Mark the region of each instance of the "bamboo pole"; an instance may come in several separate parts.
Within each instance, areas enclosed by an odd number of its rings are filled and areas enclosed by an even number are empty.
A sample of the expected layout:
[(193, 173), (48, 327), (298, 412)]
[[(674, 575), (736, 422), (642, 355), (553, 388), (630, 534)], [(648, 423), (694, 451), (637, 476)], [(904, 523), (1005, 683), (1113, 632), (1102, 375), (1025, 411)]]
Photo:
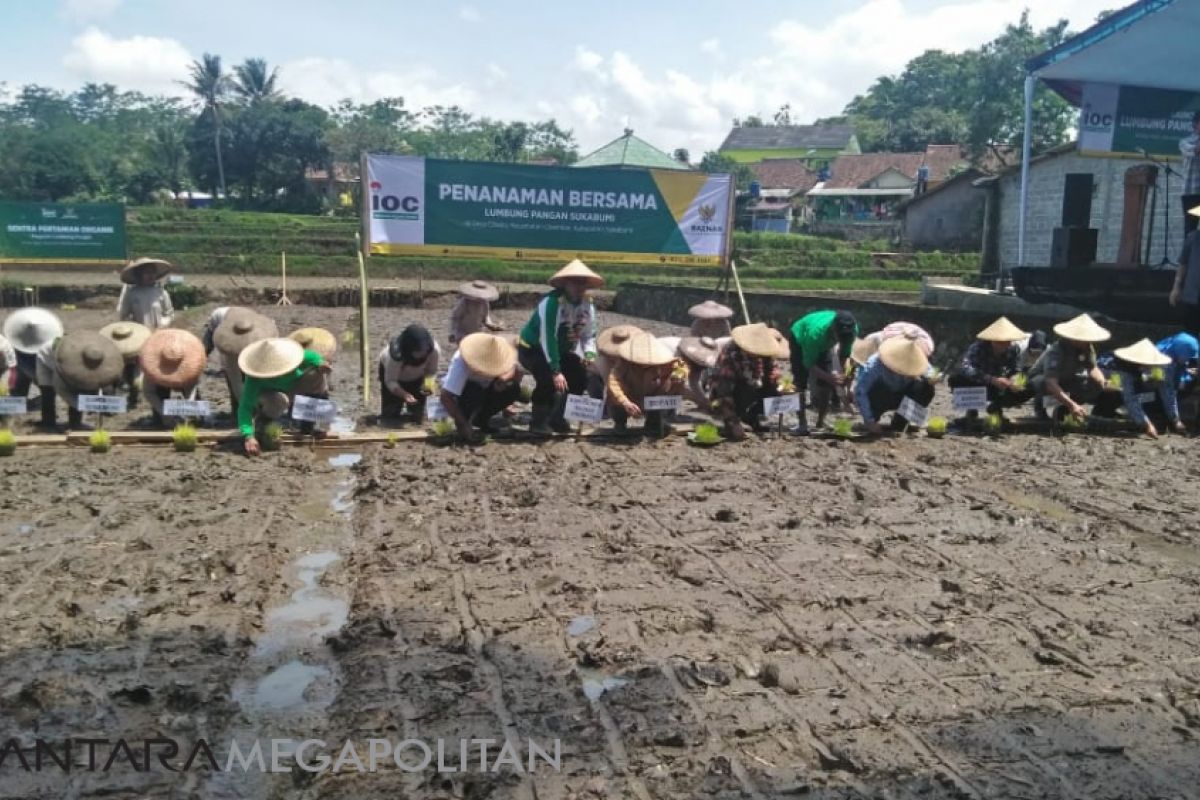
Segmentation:
[(743, 316), (746, 324), (750, 324), (751, 320), (738, 274), (735, 261), (730, 258), (730, 271), (732, 275)]
[(292, 302), (289, 297), (287, 291), (286, 251), (281, 251), (281, 296), (277, 303), (280, 306), (291, 306)]
[(363, 250), (364, 246), (360, 234), (355, 234), (359, 245), (357, 254), (359, 267), (360, 287), (360, 300), (359, 329), (363, 406), (365, 410), (370, 407), (371, 371), (370, 366), (368, 332), (368, 316), (369, 306), (367, 273)]

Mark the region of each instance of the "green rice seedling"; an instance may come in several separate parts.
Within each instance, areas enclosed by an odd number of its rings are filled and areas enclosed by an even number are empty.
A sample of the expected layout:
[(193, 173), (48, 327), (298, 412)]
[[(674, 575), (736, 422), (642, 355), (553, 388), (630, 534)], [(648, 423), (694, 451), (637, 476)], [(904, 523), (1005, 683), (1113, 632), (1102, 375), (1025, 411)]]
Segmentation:
[(835, 420), (832, 425), (833, 434), (838, 438), (843, 439), (851, 438), (853, 434), (853, 421), (848, 418), (840, 418)]
[(99, 429), (92, 432), (89, 436), (89, 446), (91, 452), (99, 454), (108, 453), (111, 449), (111, 436), (107, 430)]
[(198, 432), (194, 425), (185, 422), (178, 425), (172, 430), (172, 441), (175, 452), (189, 453), (194, 452), (198, 445)]
[(796, 392), (796, 388), (793, 376), (787, 375), (782, 378), (779, 383), (779, 391), (783, 394), (791, 394)]
[(283, 426), (277, 422), (272, 422), (264, 426), (261, 444), (263, 449), (269, 451), (274, 451), (280, 448), (284, 430)]
[(425, 394), (432, 395), (436, 393), (438, 389), (436, 379), (432, 376), (427, 376), (424, 380), (422, 386), (423, 391)]
[(696, 427), (691, 436), (691, 441), (700, 445), (714, 445), (720, 443), (722, 440), (718, 426), (712, 423), (700, 423)]
[(1148, 376), (1149, 382), (1160, 383), (1164, 381), (1166, 377), (1165, 371), (1163, 367), (1151, 367)]
[(938, 416), (929, 418), (926, 427), (927, 435), (933, 438), (942, 438), (946, 434), (948, 427), (948, 421), (945, 417)]
[(1024, 372), (1014, 375), (1011, 381), (1013, 389), (1017, 391), (1022, 391), (1026, 389), (1028, 385), (1028, 377)]
[(16, 438), (12, 431), (8, 429), (0, 429), (0, 457), (8, 457), (14, 455), (17, 445)]
[(454, 422), (448, 419), (441, 419), (433, 422), (431, 428), (433, 437), (437, 439), (447, 439), (454, 435), (456, 428)]
[(1106, 384), (1107, 388), (1118, 391), (1122, 389), (1123, 385), (1123, 380), (1120, 373), (1112, 373), (1107, 380)]
[(384, 447), (389, 449), (393, 449), (396, 447), (399, 440), (396, 433), (392, 432), (393, 433), (389, 433), (386, 441)]
[(343, 332), (341, 339), (342, 344), (345, 346), (349, 346), (354, 344), (356, 340), (356, 331), (349, 329)]
[(984, 420), (984, 429), (987, 434), (993, 436), (997, 436), (1001, 434), (1003, 430), (1004, 420), (1002, 415), (998, 413), (989, 413)]
[(0, 382), (0, 397), (7, 397), (10, 393), (9, 388), (6, 382)]
[(1083, 416), (1072, 414), (1068, 414), (1063, 419), (1062, 426), (1065, 431), (1076, 433), (1085, 431), (1087, 427), (1087, 419)]

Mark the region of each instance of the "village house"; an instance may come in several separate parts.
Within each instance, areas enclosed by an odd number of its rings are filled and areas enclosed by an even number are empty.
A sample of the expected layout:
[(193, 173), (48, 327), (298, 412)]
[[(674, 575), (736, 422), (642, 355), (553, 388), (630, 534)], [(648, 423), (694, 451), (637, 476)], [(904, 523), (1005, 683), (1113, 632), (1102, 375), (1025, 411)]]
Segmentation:
[(901, 203), (896, 212), (900, 222), (901, 241), (913, 250), (971, 252), (979, 250), (983, 232), (986, 198), (973, 183), (987, 174), (981, 170), (971, 167), (923, 193)]
[(838, 156), (861, 153), (853, 125), (771, 126), (758, 127), (734, 127), (719, 148), (719, 153), (740, 164), (756, 164), (771, 159), (799, 159), (810, 169), (818, 171), (827, 166)]
[(632, 129), (626, 128), (621, 136), (609, 143), (586, 155), (572, 165), (577, 168), (608, 167), (646, 169), (691, 170), (690, 165), (677, 160), (667, 153), (653, 146), (635, 135)]
[[(827, 177), (812, 188), (807, 194), (817, 222), (850, 223), (886, 222), (893, 220), (898, 206), (921, 191), (932, 190), (970, 165), (959, 145), (929, 145), (924, 152), (904, 153), (876, 153), (838, 156), (829, 167)], [(917, 187), (925, 167), (924, 186)]]

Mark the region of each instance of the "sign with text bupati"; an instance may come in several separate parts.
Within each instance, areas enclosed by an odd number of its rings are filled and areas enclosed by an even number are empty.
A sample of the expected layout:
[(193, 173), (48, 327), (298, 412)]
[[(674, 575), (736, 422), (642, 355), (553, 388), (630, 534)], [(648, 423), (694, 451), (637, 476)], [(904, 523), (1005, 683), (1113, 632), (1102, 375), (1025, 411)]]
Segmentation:
[(78, 395), (78, 411), (85, 413), (118, 414), (125, 413), (127, 409), (127, 398), (123, 396), (107, 395)]
[(798, 413), (800, 409), (800, 395), (797, 393), (791, 393), (773, 397), (768, 397), (763, 400), (764, 406), (764, 416), (770, 417), (781, 415), (788, 413)]
[(72, 263), (107, 263), (122, 264), (126, 261), (125, 212), (121, 204), (73, 204), (0, 202), (0, 263), (32, 263), (49, 262)]
[(1178, 158), (1181, 154), (1181, 142), (1193, 135), (1192, 117), (1200, 108), (1200, 92), (1196, 92), (1089, 83), (1084, 86), (1080, 111), (1078, 144), (1080, 151), (1103, 154), (1140, 156), (1141, 149), (1154, 156)]
[(953, 409), (960, 411), (981, 411), (986, 410), (988, 405), (987, 387), (962, 387), (954, 389), (952, 393)]
[(203, 418), (211, 415), (210, 402), (202, 400), (176, 399), (165, 399), (162, 406), (164, 416), (179, 417), (194, 417)]
[(571, 421), (594, 424), (598, 423), (603, 419), (604, 407), (604, 400), (594, 399), (585, 395), (568, 394), (564, 414), (564, 418)]
[(303, 421), (310, 421), (319, 426), (327, 426), (333, 422), (337, 414), (337, 405), (334, 401), (297, 394), (293, 399), (291, 416), (294, 420)]
[(531, 166), (520, 164), (446, 161), (407, 156), (369, 155), (365, 157), (369, 190), (364, 208), (372, 255), (413, 255), (454, 258), (493, 258), (565, 261), (575, 258), (596, 261), (710, 266), (723, 265), (732, 222), (728, 217), (733, 183), (729, 174), (708, 174), (686, 170), (641, 170)]
[(645, 396), (643, 405), (645, 411), (664, 411), (677, 412), (681, 410), (682, 404), (682, 397), (678, 395), (657, 395), (653, 396)]

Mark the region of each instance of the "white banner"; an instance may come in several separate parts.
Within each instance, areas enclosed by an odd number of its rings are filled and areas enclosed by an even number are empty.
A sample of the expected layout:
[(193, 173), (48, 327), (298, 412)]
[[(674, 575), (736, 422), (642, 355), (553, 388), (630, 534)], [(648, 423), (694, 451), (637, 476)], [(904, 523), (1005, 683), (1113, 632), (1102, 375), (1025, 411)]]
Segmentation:
[(987, 391), (986, 387), (963, 387), (952, 390), (953, 409), (960, 411), (983, 411), (987, 409), (988, 404)]
[(303, 395), (296, 395), (293, 401), (292, 410), (292, 419), (300, 421), (311, 421), (323, 427), (332, 423), (337, 416), (337, 406), (335, 402)]
[(6, 396), (0, 398), (0, 416), (8, 416), (21, 415), (28, 412), (28, 407), (27, 398), (19, 396)]
[(167, 416), (178, 417), (203, 418), (211, 415), (210, 405), (208, 401), (198, 400), (168, 399), (163, 401), (163, 415)]
[(409, 245), (423, 245), (425, 228), (425, 161), (424, 157), (380, 156), (368, 156), (367, 163), (371, 207), (370, 222), (370, 241)]
[(565, 411), (564, 415), (565, 419), (577, 422), (594, 424), (599, 422), (603, 419), (604, 404), (603, 400), (595, 399), (582, 395), (567, 395)]
[(913, 427), (923, 427), (926, 423), (929, 415), (929, 411), (928, 407), (921, 405), (909, 397), (905, 397), (899, 407), (898, 412)]
[(661, 395), (657, 396), (649, 396), (645, 397), (643, 405), (643, 410), (648, 411), (679, 411), (682, 406), (682, 398), (677, 395)]
[(127, 398), (123, 396), (78, 395), (78, 410), (84, 413), (98, 413), (115, 414), (124, 413), (127, 408)]
[(771, 417), (782, 415), (788, 413), (799, 412), (800, 408), (800, 397), (799, 393), (791, 393), (774, 397), (764, 398), (764, 416)]

